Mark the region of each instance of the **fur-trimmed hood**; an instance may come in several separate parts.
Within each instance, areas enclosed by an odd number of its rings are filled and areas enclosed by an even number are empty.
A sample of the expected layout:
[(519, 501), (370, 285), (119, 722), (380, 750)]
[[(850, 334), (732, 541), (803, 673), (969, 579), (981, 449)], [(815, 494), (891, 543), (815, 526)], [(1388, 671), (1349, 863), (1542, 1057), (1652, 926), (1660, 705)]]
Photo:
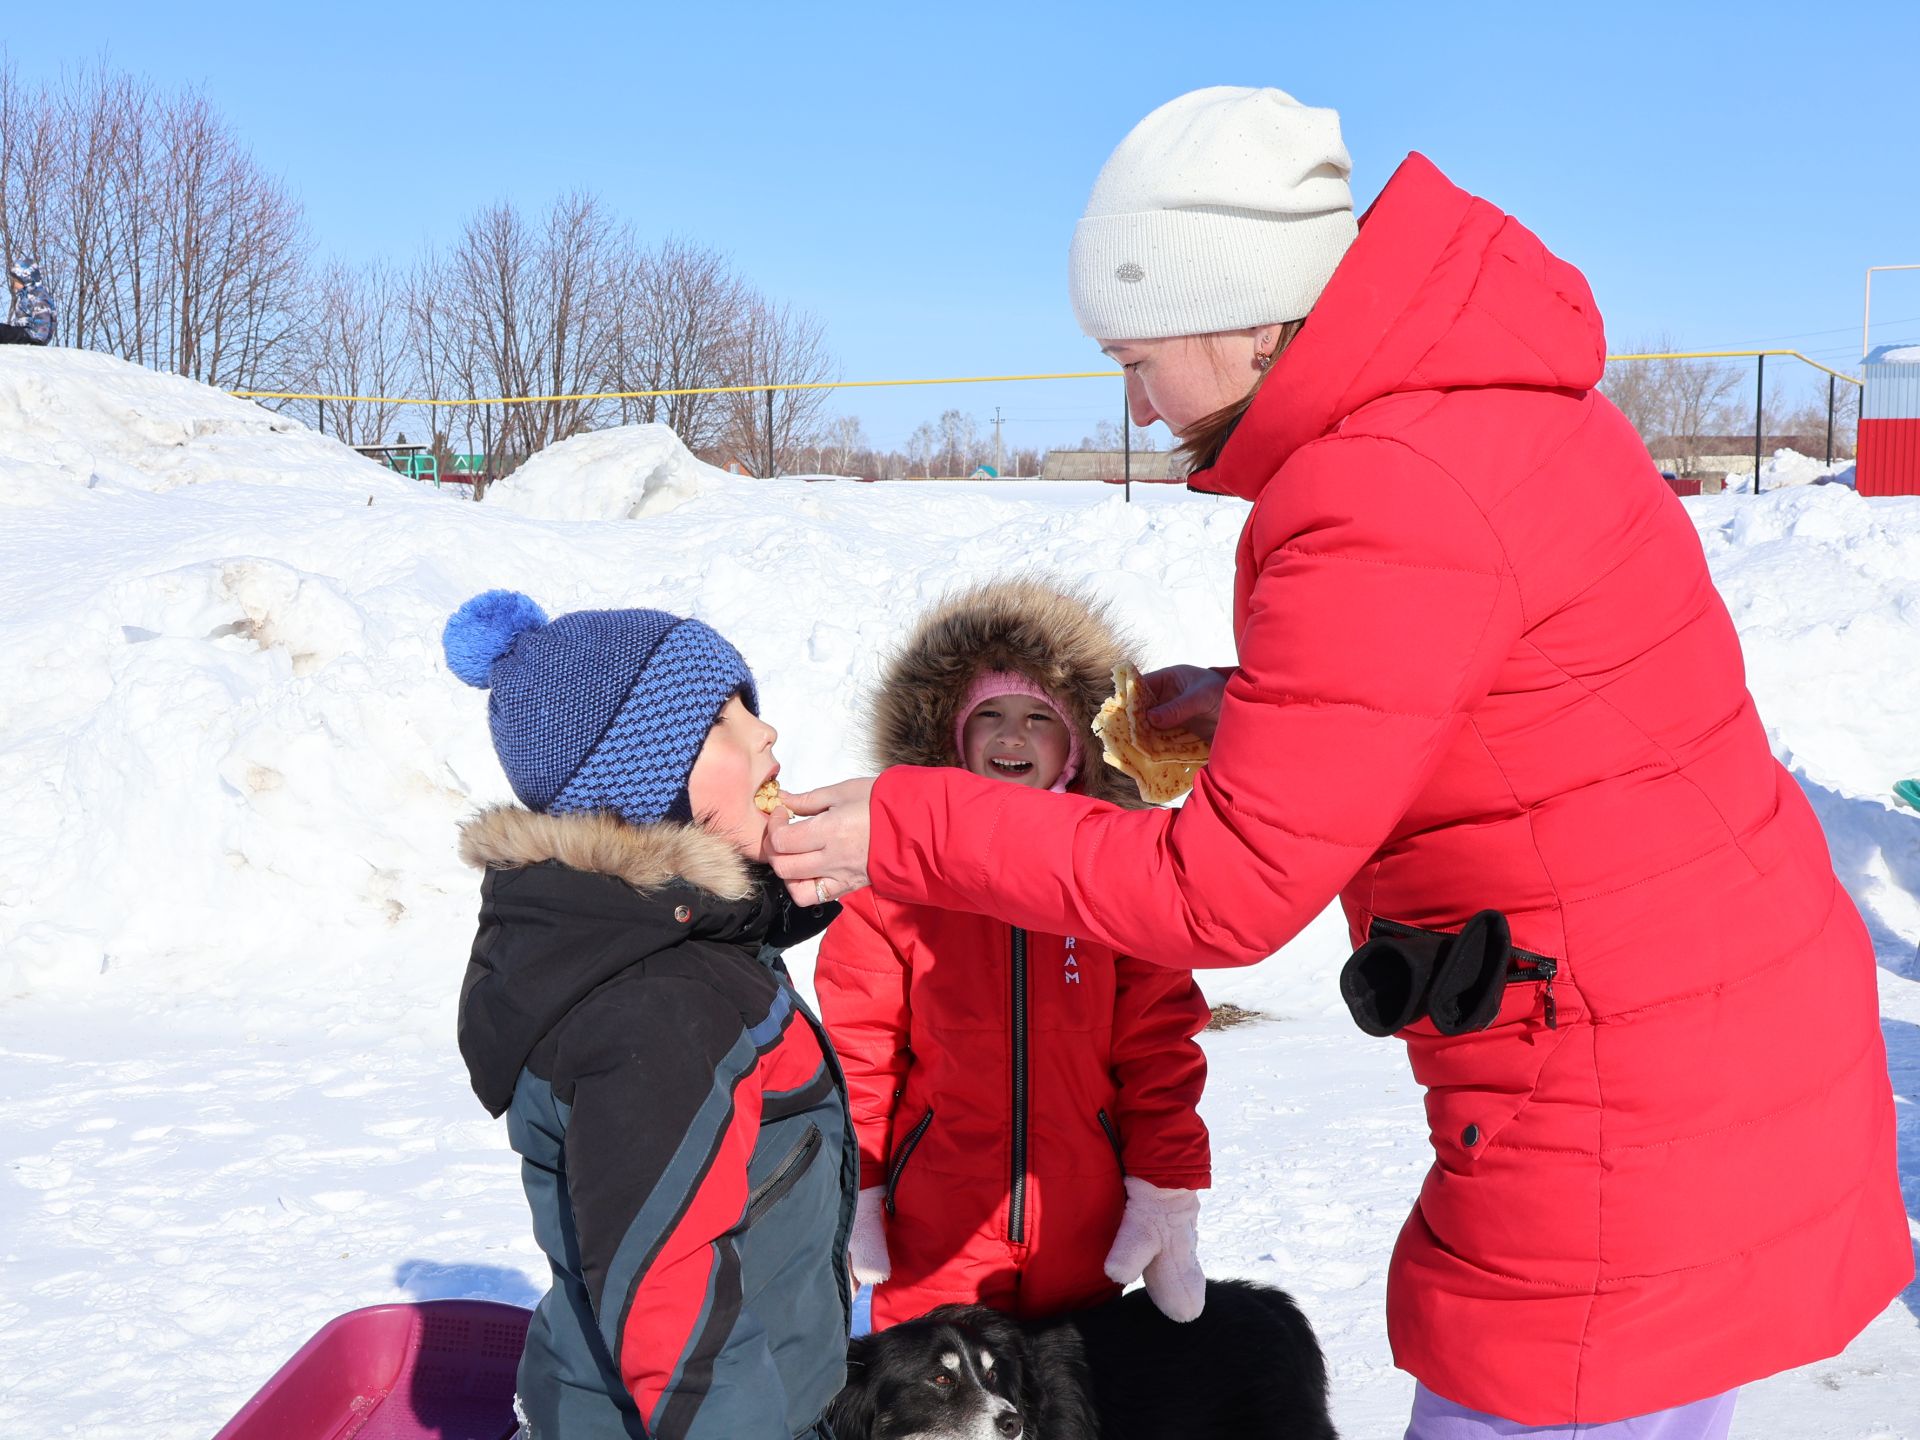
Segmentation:
[(467, 864), (480, 869), (514, 869), (553, 861), (574, 870), (618, 878), (642, 894), (652, 894), (679, 879), (724, 900), (744, 900), (754, 889), (747, 862), (724, 840), (697, 826), (669, 822), (637, 827), (605, 813), (552, 815), (504, 804), (483, 809), (460, 827), (460, 856)]
[(612, 980), (660, 974), (701, 981), (745, 965), (773, 986), (777, 951), (818, 934), (838, 912), (838, 905), (798, 908), (769, 868), (749, 864), (725, 841), (698, 827), (670, 822), (637, 827), (605, 814), (544, 815), (509, 805), (482, 810), (461, 828), (460, 853), (467, 862), (484, 870), (479, 925), (462, 989), (459, 1040), (476, 1093), (496, 1116), (510, 1104), (521, 1069), (573, 1011)]
[(1058, 700), (1079, 736), (1086, 757), (1068, 790), (1137, 809), (1142, 803), (1131, 781), (1104, 763), (1090, 724), (1105, 699), (1113, 693), (1113, 668), (1132, 657), (1103, 605), (1040, 579), (1021, 578), (987, 583), (949, 597), (920, 621), (886, 667), (871, 706), (872, 757), (878, 765), (952, 766), (957, 763), (953, 739), (960, 704), (976, 675), (1004, 669), (1025, 675)]

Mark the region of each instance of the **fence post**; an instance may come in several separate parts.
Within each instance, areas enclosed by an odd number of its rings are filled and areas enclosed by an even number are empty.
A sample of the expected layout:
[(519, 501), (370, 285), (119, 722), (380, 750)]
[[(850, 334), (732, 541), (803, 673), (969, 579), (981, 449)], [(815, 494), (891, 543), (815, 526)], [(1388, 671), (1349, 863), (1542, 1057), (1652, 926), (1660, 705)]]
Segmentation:
[(766, 391), (767, 443), (767, 478), (773, 478), (775, 474), (774, 423), (774, 391), (770, 385)]
[(1836, 377), (1830, 374), (1827, 416), (1826, 443), (1826, 464), (1831, 465), (1833, 454), (1833, 436), (1835, 412)]
[(1757, 355), (1757, 379), (1755, 433), (1755, 468), (1753, 492), (1756, 496), (1760, 493), (1760, 471), (1763, 442), (1764, 412), (1764, 369), (1765, 353)]
[(317, 401), (318, 423), (318, 433), (325, 436), (325, 401), (322, 399)]
[(1122, 422), (1121, 427), (1123, 443), (1123, 476), (1125, 503), (1131, 504), (1131, 468), (1130, 415), (1127, 397), (1125, 376), (1123, 371), (1122, 380)]

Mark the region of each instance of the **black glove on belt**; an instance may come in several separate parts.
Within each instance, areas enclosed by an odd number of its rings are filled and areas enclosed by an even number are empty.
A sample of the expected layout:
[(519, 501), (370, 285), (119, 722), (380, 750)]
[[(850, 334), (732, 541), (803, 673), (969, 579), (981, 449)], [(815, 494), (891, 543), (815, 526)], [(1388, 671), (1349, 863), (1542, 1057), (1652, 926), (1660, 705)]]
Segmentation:
[(1513, 955), (1508, 921), (1501, 912), (1489, 909), (1473, 915), (1457, 935), (1429, 932), (1379, 921), (1342, 970), (1341, 992), (1358, 1026), (1368, 1034), (1387, 1037), (1426, 1016), (1443, 1035), (1460, 1035), (1487, 1028), (1498, 1011)]

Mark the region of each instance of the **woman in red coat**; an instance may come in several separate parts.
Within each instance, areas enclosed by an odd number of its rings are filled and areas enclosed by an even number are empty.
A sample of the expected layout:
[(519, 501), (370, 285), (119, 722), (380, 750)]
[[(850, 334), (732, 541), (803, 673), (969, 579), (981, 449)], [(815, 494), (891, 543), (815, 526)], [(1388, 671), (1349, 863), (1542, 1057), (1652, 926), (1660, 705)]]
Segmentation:
[(1182, 96), (1144, 120), (1107, 161), (1074, 241), (1072, 287), (1081, 324), (1125, 367), (1136, 420), (1165, 419), (1196, 454), (1195, 486), (1253, 502), (1236, 558), (1236, 666), (1216, 674), (1182, 666), (1153, 678), (1165, 721), (1212, 729), (1213, 755), (1181, 810), (1137, 812), (914, 768), (796, 798), (811, 820), (774, 837), (780, 871), (809, 899), (869, 882), (883, 898), (999, 912), (1021, 924), (1070, 930), (1162, 964), (1257, 963), (1339, 896), (1357, 946), (1375, 935), (1429, 949), (1488, 910), (1510, 931), (1513, 960), (1482, 1011), (1442, 1028), (1417, 1004), (1394, 1016), (1426, 1095), (1435, 1160), (1391, 1260), (1387, 1319), (1396, 1362), (1418, 1379), (1413, 1436), (1492, 1434), (1499, 1423), (1593, 1426), (1675, 1410), (1668, 1434), (1724, 1435), (1737, 1386), (1838, 1352), (1913, 1276), (1870, 942), (1801, 791), (1774, 759), (1746, 686), (1738, 641), (1691, 525), (1624, 418), (1601, 396), (1603, 326), (1584, 278), (1517, 222), (1409, 156), (1356, 229), (1336, 116), (1270, 90), (1217, 89)]
[[(814, 976), (822, 1016), (841, 1060), (860, 1149), (860, 1189), (851, 1249), (855, 1278), (875, 1285), (871, 1312), (877, 1329), (947, 1303), (984, 1303), (1015, 1314), (1041, 1316), (1100, 1303), (1144, 1271), (1149, 1297), (1173, 1319), (1192, 1320), (1204, 1304), (1204, 1282), (1194, 1250), (1198, 1195), (1211, 1179), (1206, 1127), (1197, 1113), (1206, 1061), (1194, 1039), (1209, 1013), (1191, 974), (1133, 959), (1074, 933), (1021, 929), (996, 916), (893, 902), (864, 889), (853, 893), (822, 941)], [(885, 670), (874, 709), (874, 757), (883, 765), (960, 766), (1001, 783), (1140, 805), (1131, 782), (1088, 753), (1092, 721), (1127, 653), (1095, 607), (1033, 580), (989, 583), (951, 598), (921, 620)]]

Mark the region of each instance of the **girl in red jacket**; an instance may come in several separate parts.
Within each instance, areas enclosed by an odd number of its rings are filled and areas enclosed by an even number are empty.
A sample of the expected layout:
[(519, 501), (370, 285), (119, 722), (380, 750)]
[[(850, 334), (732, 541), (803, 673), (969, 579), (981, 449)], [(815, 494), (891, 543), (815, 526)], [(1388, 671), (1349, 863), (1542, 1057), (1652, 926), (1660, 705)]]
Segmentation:
[[(861, 1183), (851, 1249), (855, 1278), (872, 1285), (875, 1327), (914, 1317), (941, 1303), (984, 1303), (1015, 1314), (1044, 1315), (1107, 1300), (1143, 1272), (1150, 1298), (1174, 1320), (1198, 1316), (1205, 1288), (1194, 1245), (1199, 1191), (1210, 1183), (1207, 1132), (1196, 1111), (1206, 1064), (1195, 1039), (1209, 1012), (1189, 973), (1146, 964), (1079, 936), (1033, 932), (987, 915), (891, 902), (857, 891), (823, 941), (815, 974), (819, 1003), (846, 1074), (859, 1143)], [(887, 670), (875, 712), (875, 750), (882, 763), (959, 767), (1006, 784), (1139, 806), (1129, 784), (1090, 752), (1090, 723), (1126, 653), (1094, 607), (1032, 581), (991, 584), (958, 597), (926, 617)]]

